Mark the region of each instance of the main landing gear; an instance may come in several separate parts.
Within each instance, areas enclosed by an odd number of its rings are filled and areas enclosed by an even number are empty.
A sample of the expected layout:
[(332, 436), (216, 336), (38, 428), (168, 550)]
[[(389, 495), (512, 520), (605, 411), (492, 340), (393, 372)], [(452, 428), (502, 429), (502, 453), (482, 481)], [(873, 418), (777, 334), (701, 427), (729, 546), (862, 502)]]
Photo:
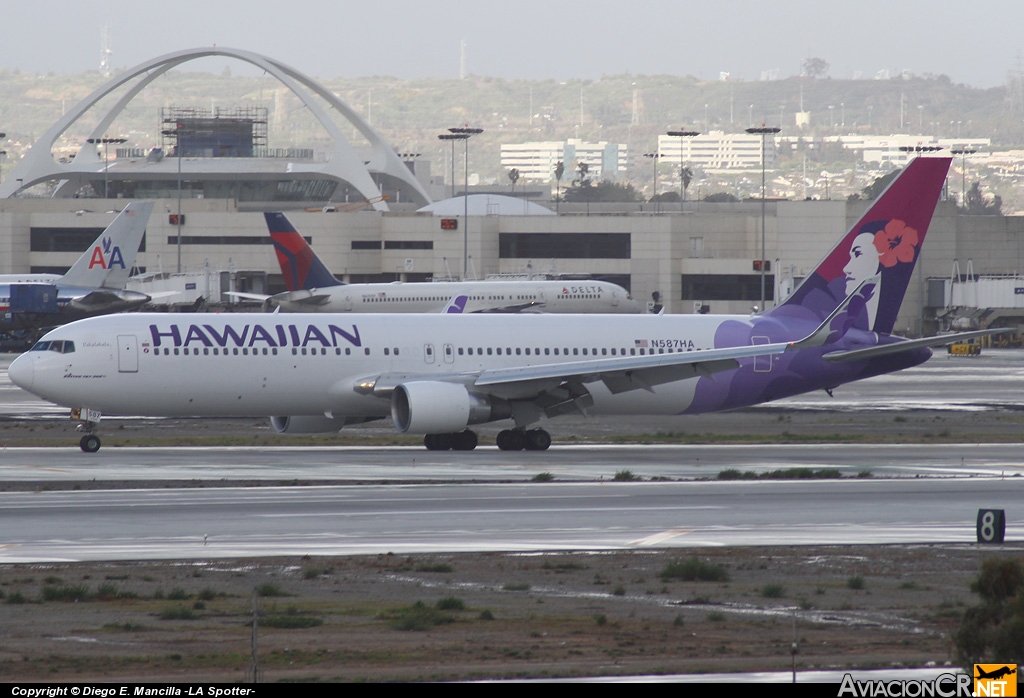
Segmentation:
[(544, 429), (539, 428), (530, 430), (514, 429), (500, 431), (496, 440), (499, 449), (508, 451), (521, 450), (543, 451), (548, 449), (551, 444), (550, 434)]
[(424, 444), (428, 450), (446, 450), (469, 451), (475, 449), (478, 443), (478, 438), (476, 433), (468, 429), (462, 432), (456, 433), (428, 434), (424, 436)]
[[(535, 451), (547, 450), (551, 444), (550, 434), (545, 430), (540, 428), (529, 430), (518, 429), (506, 429), (498, 433), (496, 442), (499, 449), (506, 451), (528, 450)], [(428, 434), (424, 436), (424, 444), (428, 450), (437, 451), (451, 450), (462, 451), (469, 451), (475, 449), (478, 444), (478, 438), (476, 433), (467, 429), (462, 432), (454, 433)]]

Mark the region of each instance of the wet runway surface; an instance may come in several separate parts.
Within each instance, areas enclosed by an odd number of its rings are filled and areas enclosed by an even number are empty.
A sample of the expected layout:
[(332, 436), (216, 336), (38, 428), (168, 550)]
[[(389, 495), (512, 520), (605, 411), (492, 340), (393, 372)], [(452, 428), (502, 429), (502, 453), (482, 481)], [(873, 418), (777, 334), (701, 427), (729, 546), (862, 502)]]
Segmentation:
[[(211, 558), (255, 555), (549, 549), (781, 544), (973, 542), (979, 508), (1006, 508), (1008, 540), (1023, 540), (1024, 468), (1020, 444), (871, 445), (859, 444), (677, 446), (557, 445), (547, 452), (504, 453), (489, 445), (472, 452), (430, 452), (415, 447), (105, 448), (98, 454), (82, 454), (73, 443), (64, 448), (9, 448), (0, 450), (0, 486), (9, 482), (29, 491), (0, 493), (0, 561), (106, 559)], [(822, 393), (786, 400), (761, 409), (829, 412), (928, 409), (946, 413), (1010, 413), (1024, 409), (1024, 352), (992, 351), (977, 359), (936, 358), (920, 368), (839, 388), (833, 398)], [(805, 482), (713, 482), (724, 469), (764, 471), (790, 467), (839, 468), (846, 480)], [(0, 419), (66, 420), (66, 410), (39, 401), (10, 384), (5, 372), (0, 374)], [(623, 428), (651, 432), (686, 423), (678, 418), (588, 421), (596, 434)], [(622, 469), (646, 479), (641, 484), (610, 481)], [(88, 489), (91, 481), (121, 481), (123, 489)], [(551, 473), (554, 483), (528, 483), (538, 473)], [(284, 487), (295, 482), (345, 485)], [(166, 483), (183, 481), (191, 487), (167, 488)], [(259, 487), (234, 487), (241, 480)], [(855, 478), (865, 470), (875, 477)]]
[(185, 558), (224, 558), (269, 555), (331, 555), (430, 552), (505, 551), (768, 545), (974, 542), (979, 508), (1006, 509), (1008, 540), (1022, 541), (1020, 503), (1024, 498), (1024, 478), (976, 478), (972, 479), (856, 480), (803, 482), (745, 482), (506, 484), (120, 490), (0, 493), (0, 562)]

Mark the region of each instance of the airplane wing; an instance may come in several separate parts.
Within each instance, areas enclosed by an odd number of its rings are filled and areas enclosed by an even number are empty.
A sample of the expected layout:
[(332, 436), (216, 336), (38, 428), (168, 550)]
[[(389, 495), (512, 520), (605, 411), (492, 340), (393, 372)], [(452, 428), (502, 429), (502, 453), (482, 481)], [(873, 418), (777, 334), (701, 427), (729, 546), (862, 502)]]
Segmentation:
[[(229, 291), (224, 294), (234, 298), (261, 301), (265, 301), (272, 297), (264, 294), (259, 294), (243, 292)], [(173, 295), (177, 295), (176, 291)]]
[[(614, 393), (640, 388), (649, 389), (654, 385), (679, 380), (697, 375), (708, 375), (738, 367), (739, 358), (783, 353), (795, 346), (793, 342), (778, 343), (640, 356), (618, 357), (488, 370), (442, 376), (441, 380), (488, 388), (488, 392), (504, 394), (510, 392), (535, 393), (547, 386), (556, 385), (566, 381), (585, 382), (604, 381)], [(438, 374), (382, 374), (359, 382), (356, 391), (387, 397), (399, 383), (414, 380), (439, 380)]]
[[(440, 377), (441, 381), (459, 383), (507, 400), (530, 401), (549, 417), (572, 412), (582, 412), (594, 402), (585, 384), (601, 381), (611, 393), (617, 394), (639, 389), (654, 392), (654, 386), (700, 376), (712, 377), (716, 373), (737, 368), (741, 358), (778, 354), (825, 344), (830, 333), (829, 328), (833, 320), (869, 282), (863, 282), (815, 331), (801, 340), (775, 343), (633, 356), (625, 356), (488, 370)], [(439, 381), (437, 374), (415, 375), (384, 374), (357, 381), (355, 391), (388, 398), (399, 384), (418, 380)]]
[(542, 302), (533, 301), (525, 303), (508, 305), (499, 307), (473, 311), (476, 313), (503, 313), (510, 314), (526, 312), (527, 313), (532, 312), (536, 313), (543, 312), (545, 304)]
[(110, 306), (119, 306), (128, 302), (134, 305), (141, 305), (152, 299), (145, 294), (133, 294), (133, 298), (127, 298), (125, 293), (106, 289), (98, 289), (84, 295), (73, 298), (71, 302), (72, 306), (80, 310), (93, 311)]
[(865, 360), (877, 357), (896, 354), (918, 348), (943, 346), (970, 339), (980, 337), (1013, 332), (1012, 328), (996, 328), (990, 329), (943, 335), (913, 340), (904, 340), (893, 343), (860, 349), (826, 353), (822, 358), (827, 361), (834, 363), (840, 363)]
[(283, 302), (312, 308), (323, 306), (331, 301), (331, 296), (327, 293), (318, 293), (315, 289), (308, 291), (289, 291), (267, 298), (272, 305), (278, 305)]

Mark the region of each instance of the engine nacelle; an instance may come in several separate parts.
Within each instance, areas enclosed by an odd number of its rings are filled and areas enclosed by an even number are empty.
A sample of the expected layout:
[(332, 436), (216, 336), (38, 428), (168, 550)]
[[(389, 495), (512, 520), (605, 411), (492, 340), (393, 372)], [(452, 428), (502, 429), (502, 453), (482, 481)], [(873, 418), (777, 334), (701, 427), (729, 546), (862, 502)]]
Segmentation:
[(271, 426), (277, 433), (300, 434), (326, 433), (340, 431), (343, 426), (362, 423), (376, 419), (380, 417), (338, 417), (316, 416), (271, 416), (270, 420)]
[(511, 416), (511, 410), (506, 402), (471, 393), (463, 385), (437, 381), (416, 381), (398, 385), (392, 394), (391, 411), (395, 427), (402, 433), (423, 434), (453, 433), (462, 431), (469, 425), (502, 419)]

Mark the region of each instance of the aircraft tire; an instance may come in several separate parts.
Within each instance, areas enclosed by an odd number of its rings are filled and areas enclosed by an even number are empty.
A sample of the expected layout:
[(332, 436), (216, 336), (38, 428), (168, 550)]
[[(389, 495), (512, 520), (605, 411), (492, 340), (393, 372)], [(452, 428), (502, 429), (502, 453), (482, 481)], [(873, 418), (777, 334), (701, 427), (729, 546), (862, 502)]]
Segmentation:
[(499, 432), (496, 442), (500, 450), (513, 451), (523, 450), (525, 446), (524, 432), (522, 430), (512, 429)]
[(451, 446), (447, 443), (443, 443), (440, 434), (428, 434), (424, 436), (424, 444), (427, 449), (432, 451), (447, 450)]
[(551, 439), (550, 434), (545, 430), (540, 428), (525, 432), (525, 449), (535, 451), (543, 451), (548, 449), (551, 444)]
[(95, 453), (101, 448), (101, 442), (99, 437), (94, 434), (85, 434), (80, 441), (80, 447), (83, 452), (88, 453)]
[(467, 429), (465, 431), (451, 435), (452, 439), (452, 449), (460, 451), (470, 451), (475, 449), (478, 444), (478, 438), (476, 433)]

